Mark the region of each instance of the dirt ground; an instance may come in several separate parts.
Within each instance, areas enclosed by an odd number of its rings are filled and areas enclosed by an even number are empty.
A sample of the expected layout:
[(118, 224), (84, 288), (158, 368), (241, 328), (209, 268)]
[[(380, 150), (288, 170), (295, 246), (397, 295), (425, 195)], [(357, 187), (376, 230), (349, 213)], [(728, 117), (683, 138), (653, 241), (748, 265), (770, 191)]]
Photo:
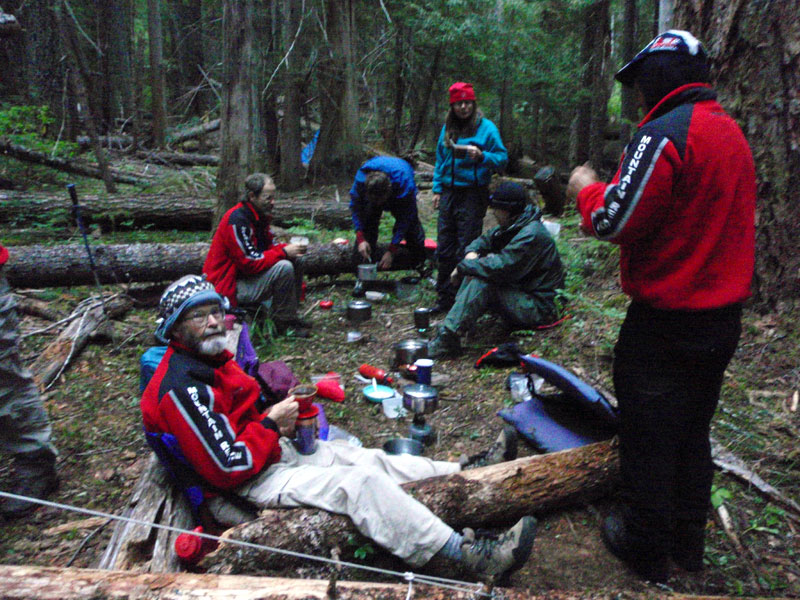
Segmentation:
[[(572, 318), (559, 327), (543, 331), (510, 333), (493, 317), (480, 320), (466, 342), (465, 357), (436, 363), (435, 372), (448, 377), (441, 389), (439, 410), (428, 418), (438, 433), (436, 444), (425, 450), (430, 458), (455, 460), (461, 453), (474, 453), (489, 445), (503, 425), (495, 412), (513, 403), (503, 383), (512, 369), (474, 369), (473, 360), (498, 343), (514, 340), (523, 350), (564, 365), (600, 389), (610, 390), (611, 351), (626, 303), (615, 282), (615, 253), (579, 237), (575, 216), (561, 218), (560, 248), (571, 273), (572, 300), (568, 308)], [(143, 438), (138, 407), (138, 356), (153, 343), (154, 309), (140, 305), (117, 324), (112, 342), (90, 345), (44, 397), (53, 424), (61, 486), (52, 501), (120, 515), (149, 453)], [(423, 280), (412, 299), (399, 300), (394, 293), (374, 305), (372, 319), (359, 326), (367, 341), (347, 344), (345, 310), (354, 282), (351, 276), (310, 280), (302, 310), (315, 326), (311, 340), (270, 339), (263, 326), (255, 326), (252, 332), (261, 360), (285, 359), (302, 381), (333, 370), (341, 374), (346, 386), (346, 402), (324, 404), (328, 420), (360, 438), (366, 446), (379, 446), (389, 438), (407, 435), (410, 418), (387, 419), (379, 407), (361, 399), (361, 384), (352, 376), (362, 362), (388, 369), (393, 359), (392, 343), (415, 335), (411, 314), (416, 306), (430, 306), (435, 298), (431, 283)], [(748, 310), (743, 338), (725, 381), (721, 406), (714, 423), (714, 436), (745, 461), (763, 478), (797, 501), (800, 488), (799, 448), (800, 414), (788, 408), (792, 393), (800, 387), (797, 320), (790, 311), (761, 315)], [(717, 473), (714, 493), (724, 500), (744, 549), (738, 552), (715, 518), (709, 515), (706, 569), (700, 574), (675, 573), (668, 584), (673, 591), (700, 594), (800, 596), (800, 516), (767, 500), (752, 488), (728, 475)], [(537, 594), (553, 590), (655, 590), (640, 582), (603, 548), (597, 528), (609, 505), (607, 501), (541, 516), (538, 536), (531, 559), (511, 580), (511, 585)], [(57, 508), (43, 507), (26, 520), (1, 524), (0, 563), (95, 567), (114, 525)], [(26, 291), (66, 312), (93, 291), (89, 288)], [(52, 331), (24, 338), (21, 352), (29, 362), (54, 335)], [(48, 323), (26, 315), (22, 325), (22, 334), (31, 334)], [(9, 460), (0, 464), (0, 489), (8, 489)], [(324, 299), (334, 300), (334, 308), (325, 312), (317, 304)], [(380, 275), (383, 280), (398, 279), (402, 273)], [(521, 444), (521, 456), (535, 451)]]

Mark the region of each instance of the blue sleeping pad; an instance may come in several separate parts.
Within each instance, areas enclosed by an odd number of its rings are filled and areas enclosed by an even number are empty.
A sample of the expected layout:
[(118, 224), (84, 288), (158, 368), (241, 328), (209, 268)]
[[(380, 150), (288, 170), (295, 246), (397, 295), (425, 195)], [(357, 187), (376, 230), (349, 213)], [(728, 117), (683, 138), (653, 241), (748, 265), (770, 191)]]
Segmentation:
[(581, 446), (611, 438), (617, 432), (618, 412), (602, 394), (567, 370), (560, 366), (540, 358), (531, 356), (520, 356), (526, 372), (538, 375), (560, 390), (559, 394), (545, 396), (534, 394), (533, 398), (498, 412), (499, 416), (516, 428), (525, 439), (541, 452), (553, 452)]

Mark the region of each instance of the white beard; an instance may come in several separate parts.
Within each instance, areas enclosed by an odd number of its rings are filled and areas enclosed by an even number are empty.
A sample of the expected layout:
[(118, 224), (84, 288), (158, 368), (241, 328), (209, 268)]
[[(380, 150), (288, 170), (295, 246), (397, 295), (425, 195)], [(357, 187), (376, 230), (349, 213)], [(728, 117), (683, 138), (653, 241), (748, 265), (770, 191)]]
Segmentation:
[(226, 337), (224, 333), (219, 333), (208, 337), (199, 342), (197, 348), (198, 354), (213, 356), (218, 354), (224, 350), (226, 346)]

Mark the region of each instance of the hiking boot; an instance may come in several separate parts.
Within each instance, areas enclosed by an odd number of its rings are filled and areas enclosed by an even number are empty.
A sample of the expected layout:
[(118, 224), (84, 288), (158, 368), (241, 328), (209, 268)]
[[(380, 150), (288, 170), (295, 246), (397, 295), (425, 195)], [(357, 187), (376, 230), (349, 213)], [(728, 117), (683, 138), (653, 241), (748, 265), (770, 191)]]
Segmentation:
[(448, 330), (444, 327), (440, 327), (436, 336), (428, 343), (428, 358), (437, 359), (447, 357), (455, 357), (462, 354), (462, 350), (459, 338), (457, 334)]
[(274, 323), (277, 335), (282, 336), (291, 334), (293, 337), (300, 338), (310, 338), (311, 336), (310, 329), (313, 327), (311, 323), (298, 317), (294, 317), (286, 320), (279, 319), (275, 319)]
[[(59, 483), (55, 468), (55, 456), (52, 451), (48, 449), (16, 455), (15, 460), (16, 479), (11, 492), (16, 495), (40, 499), (44, 499), (57, 489)], [(28, 515), (41, 505), (16, 499), (5, 499), (0, 508), (0, 514), (7, 520), (20, 518)]]
[(505, 425), (499, 436), (491, 446), (486, 450), (474, 455), (468, 457), (465, 455), (461, 457), (459, 461), (463, 470), (497, 464), (501, 462), (509, 461), (515, 459), (517, 455), (517, 444), (518, 438), (517, 431), (512, 425)]
[(671, 554), (673, 561), (684, 570), (690, 572), (696, 572), (703, 570), (703, 564), (705, 529), (705, 522), (683, 521), (678, 521), (673, 532)]
[(462, 546), (462, 563), (476, 575), (480, 577), (497, 577), (514, 572), (524, 565), (530, 555), (536, 534), (536, 519), (531, 516), (525, 516), (512, 527), (496, 539), (482, 538), (468, 542), (465, 530), (465, 542)]
[(610, 552), (624, 563), (642, 579), (656, 583), (666, 583), (669, 575), (668, 564), (665, 556), (657, 556), (645, 551), (640, 544), (632, 544), (622, 513), (618, 511), (612, 511), (603, 524), (601, 533), (603, 543)]

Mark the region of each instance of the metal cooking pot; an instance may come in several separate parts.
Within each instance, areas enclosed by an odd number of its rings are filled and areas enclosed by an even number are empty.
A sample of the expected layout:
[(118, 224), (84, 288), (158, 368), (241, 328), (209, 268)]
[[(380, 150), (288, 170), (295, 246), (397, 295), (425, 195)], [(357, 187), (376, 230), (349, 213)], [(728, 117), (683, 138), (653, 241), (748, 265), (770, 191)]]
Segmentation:
[(438, 406), (438, 392), (436, 388), (432, 386), (423, 384), (413, 384), (403, 388), (403, 406), (408, 410), (416, 414), (425, 414), (434, 412)]
[(394, 363), (394, 367), (407, 364), (413, 364), (418, 358), (428, 358), (428, 341), (423, 339), (409, 339), (396, 343), (393, 347), (395, 355)]
[(357, 270), (358, 279), (362, 281), (371, 281), (377, 279), (377, 264), (359, 264)]
[(355, 300), (348, 303), (347, 310), (347, 318), (351, 323), (355, 323), (357, 324), (369, 320), (371, 317), (371, 303), (364, 300)]
[(417, 456), (421, 455), (423, 448), (422, 443), (416, 440), (408, 438), (393, 438), (384, 443), (383, 450), (388, 454), (394, 455), (403, 454), (409, 454)]

